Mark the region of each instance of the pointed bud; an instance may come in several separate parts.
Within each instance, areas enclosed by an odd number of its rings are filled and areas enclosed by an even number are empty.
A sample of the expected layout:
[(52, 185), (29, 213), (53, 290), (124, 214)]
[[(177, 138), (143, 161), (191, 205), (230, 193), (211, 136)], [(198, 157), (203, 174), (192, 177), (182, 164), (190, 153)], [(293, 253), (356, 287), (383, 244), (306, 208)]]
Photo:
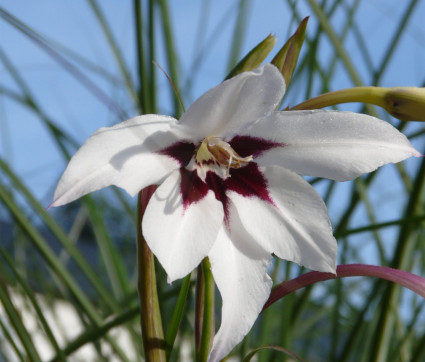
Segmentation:
[(281, 72), (285, 80), (287, 88), (289, 84), (296, 66), (301, 48), (304, 41), (307, 23), (309, 18), (308, 16), (301, 21), (296, 31), (288, 40), (274, 58), (271, 63), (277, 67)]
[(396, 87), (387, 89), (387, 91), (384, 97), (385, 104), (384, 108), (393, 116), (401, 120), (408, 121), (425, 121), (425, 88), (411, 87)]
[(253, 70), (260, 66), (261, 64), (276, 44), (276, 37), (270, 34), (247, 54), (232, 70), (226, 78), (227, 79), (231, 78), (242, 72), (249, 71)]

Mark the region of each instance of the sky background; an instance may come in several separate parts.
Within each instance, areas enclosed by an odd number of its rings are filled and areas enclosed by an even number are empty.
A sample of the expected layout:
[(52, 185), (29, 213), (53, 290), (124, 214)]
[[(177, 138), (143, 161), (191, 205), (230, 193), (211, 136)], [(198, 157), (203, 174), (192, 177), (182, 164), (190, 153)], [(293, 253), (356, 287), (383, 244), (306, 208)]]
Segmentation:
[[(0, 18), (0, 48), (27, 83), (29, 89), (45, 114), (71, 134), (80, 144), (99, 127), (110, 125), (123, 120), (86, 90), (75, 78), (24, 35)], [(178, 0), (170, 2), (170, 12), (177, 52), (180, 58), (179, 71), (182, 86), (193, 84), (189, 91), (184, 93), (186, 106), (208, 89), (221, 81), (228, 72), (228, 57), (235, 25), (235, 14), (239, 1), (209, 1), (206, 8), (201, 7), (201, 1)], [(83, 70), (84, 74), (100, 87), (105, 93), (125, 110), (128, 117), (137, 114), (128, 99), (128, 95), (119, 84), (117, 66), (103, 34), (86, 1), (16, 1), (0, 0), (0, 6), (8, 12), (48, 39), (81, 56), (105, 70), (117, 79), (118, 86), (113, 87), (91, 72)], [(38, 117), (31, 111), (0, 93), (0, 156), (5, 158), (26, 184), (46, 206), (50, 203), (55, 185), (66, 164)], [(425, 79), (425, 29), (422, 22), (425, 17), (425, 1), (419, 1), (394, 55), (380, 82), (381, 86), (412, 85), (422, 85)], [(364, 35), (365, 45), (370, 54), (369, 62), (376, 67), (381, 61), (396, 30), (404, 2), (399, 0), (375, 0), (361, 2), (355, 18), (356, 29)], [(253, 0), (245, 2), (251, 7), (248, 18), (248, 32), (241, 50), (242, 56), (271, 32), (279, 38), (276, 50), (283, 44), (296, 27), (297, 23), (285, 1), (272, 0), (268, 1)], [(125, 57), (125, 61), (136, 80), (132, 1), (100, 1), (102, 10)], [(360, 54), (359, 45), (353, 36), (349, 36), (343, 46), (359, 71), (365, 86), (372, 81), (365, 76), (368, 64)], [(160, 96), (160, 113), (166, 114), (170, 112), (170, 87), (164, 76), (157, 71)], [(0, 86), (22, 93), (4, 64), (0, 62)], [(353, 86), (351, 79), (337, 66), (337, 75), (331, 86), (333, 90)], [(328, 39), (321, 41), (320, 62), (331, 62), (333, 55)], [(346, 14), (340, 10), (331, 18), (336, 30), (342, 29)], [(285, 104), (293, 104), (304, 99), (304, 93), (290, 92)], [(302, 17), (314, 14), (304, 1), (298, 1), (297, 6)], [(156, 62), (168, 69), (161, 50), (164, 43), (159, 38)], [(312, 36), (318, 23), (313, 15), (309, 21), (307, 32)], [(199, 69), (194, 73), (196, 61), (202, 55)], [(344, 109), (357, 110), (358, 105), (345, 105)]]

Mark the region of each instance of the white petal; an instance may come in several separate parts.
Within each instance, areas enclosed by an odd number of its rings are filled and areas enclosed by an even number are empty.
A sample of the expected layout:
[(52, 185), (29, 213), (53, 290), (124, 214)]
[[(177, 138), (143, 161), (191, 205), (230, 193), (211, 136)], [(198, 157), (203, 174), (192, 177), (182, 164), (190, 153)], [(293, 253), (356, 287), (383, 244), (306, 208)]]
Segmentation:
[(179, 170), (172, 173), (155, 192), (149, 202), (142, 221), (142, 228), (143, 234), (149, 246), (167, 273), (169, 282), (183, 277), (189, 273), (206, 257), (217, 237), (218, 232), (223, 220), (224, 214), (222, 204), (216, 200), (213, 192), (209, 191), (201, 200), (184, 207), (181, 192), (181, 178)]
[(223, 227), (220, 232), (218, 238), (209, 255), (215, 282), (220, 292), (222, 300), (221, 326), (214, 339), (213, 346), (209, 358), (209, 362), (221, 361), (244, 337), (251, 329), (270, 293), (272, 282), (266, 271), (271, 255), (258, 246), (242, 228), (237, 226), (238, 222), (236, 220), (232, 223), (231, 240)]
[(127, 120), (112, 127), (101, 128), (90, 137), (72, 158), (59, 182), (54, 195), (54, 201), (51, 206), (59, 206), (70, 202), (84, 195), (110, 185), (115, 185), (125, 189), (132, 197), (143, 188), (149, 185), (158, 183), (176, 168), (180, 166), (178, 162), (170, 157), (154, 153), (157, 151), (170, 145), (178, 140), (170, 129), (170, 125), (176, 123), (175, 119), (170, 117), (154, 115), (144, 115)]
[(275, 110), (280, 103), (285, 91), (285, 83), (281, 74), (277, 68), (271, 64), (267, 64), (250, 72), (245, 72), (224, 82), (208, 91), (194, 102), (181, 118), (180, 123), (185, 129), (185, 134), (193, 134), (192, 138), (202, 139), (207, 136), (212, 135), (220, 137), (230, 134), (240, 128), (241, 126), (266, 115)]
[(261, 165), (279, 165), (303, 175), (324, 177), (340, 181), (350, 180), (364, 173), (372, 171), (381, 166), (388, 163), (396, 163), (412, 156), (420, 156), (419, 152), (414, 149), (406, 137), (388, 123), (370, 116), (349, 112), (314, 110), (316, 111), (293, 111), (277, 112), (248, 126), (242, 133), (255, 137), (263, 138), (267, 140), (284, 144), (284, 147), (273, 148), (254, 160)]
[[(302, 177), (288, 170), (275, 166), (260, 168), (267, 180), (269, 196), (273, 203), (264, 201), (256, 197), (247, 198), (235, 192), (231, 192), (227, 194), (237, 209), (238, 216), (247, 232), (267, 251), (276, 255), (280, 258), (295, 262), (313, 270), (335, 273), (337, 244), (333, 235), (325, 204), (312, 186), (307, 183)], [(235, 217), (233, 212), (230, 217)]]

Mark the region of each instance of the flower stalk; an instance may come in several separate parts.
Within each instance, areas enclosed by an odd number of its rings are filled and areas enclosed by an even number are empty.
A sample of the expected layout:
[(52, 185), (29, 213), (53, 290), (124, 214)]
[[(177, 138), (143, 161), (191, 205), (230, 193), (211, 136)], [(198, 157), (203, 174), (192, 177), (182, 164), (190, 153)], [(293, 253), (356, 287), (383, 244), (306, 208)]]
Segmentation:
[(389, 88), (370, 86), (364, 87), (355, 87), (326, 93), (303, 102), (289, 109), (292, 110), (306, 110), (319, 109), (344, 103), (357, 102), (376, 105), (381, 107), (393, 116), (401, 120), (420, 121), (425, 121), (425, 88), (409, 87), (401, 87)]
[(138, 196), (138, 206), (137, 213), (138, 217), (137, 226), (137, 244), (138, 266), (138, 286), (140, 305), (140, 310), (142, 335), (146, 361), (159, 362), (166, 361), (166, 344), (164, 338), (161, 316), (159, 306), (157, 290), (154, 257), (143, 236), (140, 225), (147, 205), (152, 195), (156, 191), (156, 186), (149, 186), (140, 192)]
[(273, 289), (268, 300), (263, 307), (263, 311), (280, 299), (297, 290), (319, 282), (337, 278), (361, 276), (376, 277), (396, 283), (411, 290), (424, 298), (425, 298), (425, 278), (419, 276), (402, 270), (395, 269), (388, 267), (360, 264), (349, 264), (345, 265), (339, 265), (336, 270), (336, 274), (315, 271), (304, 274), (292, 280), (282, 282)]
[(197, 361), (201, 361), (203, 362), (208, 360), (208, 356), (212, 345), (214, 334), (214, 313), (215, 291), (214, 279), (211, 270), (211, 266), (208, 258), (205, 258), (202, 263), (201, 267), (199, 268), (201, 272), (198, 275), (198, 284), (197, 297), (199, 297), (200, 301), (197, 300), (197, 320), (196, 325), (201, 332), (199, 344), (199, 350), (197, 347)]

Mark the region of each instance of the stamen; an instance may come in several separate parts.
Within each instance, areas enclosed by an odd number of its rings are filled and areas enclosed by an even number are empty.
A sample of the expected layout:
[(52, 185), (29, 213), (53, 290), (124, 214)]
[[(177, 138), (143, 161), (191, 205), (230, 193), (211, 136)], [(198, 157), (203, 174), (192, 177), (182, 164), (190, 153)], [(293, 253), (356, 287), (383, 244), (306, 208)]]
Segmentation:
[(216, 137), (211, 136), (205, 138), (197, 150), (196, 155), (196, 162), (200, 165), (207, 165), (214, 164), (226, 172), (226, 176), (230, 177), (230, 168), (239, 168), (247, 165), (253, 158), (252, 156), (242, 157), (236, 153), (230, 145), (230, 144)]

